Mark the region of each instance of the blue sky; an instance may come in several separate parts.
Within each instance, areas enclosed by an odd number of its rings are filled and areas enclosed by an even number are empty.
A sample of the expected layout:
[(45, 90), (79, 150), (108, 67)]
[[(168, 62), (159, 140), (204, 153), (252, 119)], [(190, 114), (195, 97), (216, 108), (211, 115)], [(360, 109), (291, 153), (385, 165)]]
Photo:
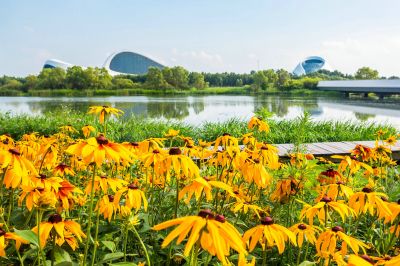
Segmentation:
[(318, 55), (324, 57), (331, 68), (347, 73), (354, 73), (360, 66), (370, 66), (379, 70), (382, 75), (400, 75), (400, 3), (396, 0), (338, 0), (334, 1), (314, 0), (292, 1), (218, 0), (180, 1), (170, 0), (166, 1), (78, 0), (61, 1), (45, 0), (30, 1), (4, 0), (0, 4), (0, 74), (21, 76), (38, 73), (46, 59), (55, 58), (71, 63), (86, 66), (102, 66), (108, 55), (119, 50), (132, 50), (146, 55), (167, 65), (180, 65), (192, 71), (221, 72), (225, 71), (248, 72), (252, 70), (272, 68), (284, 68), (291, 71), (302, 58), (311, 55)]

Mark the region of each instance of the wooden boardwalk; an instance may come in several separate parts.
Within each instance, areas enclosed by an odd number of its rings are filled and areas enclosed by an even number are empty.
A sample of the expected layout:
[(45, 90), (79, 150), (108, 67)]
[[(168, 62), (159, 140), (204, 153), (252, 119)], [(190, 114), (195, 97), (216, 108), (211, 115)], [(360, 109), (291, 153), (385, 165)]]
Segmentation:
[[(350, 152), (356, 145), (360, 144), (371, 148), (375, 147), (375, 141), (345, 141), (343, 142), (330, 142), (310, 143), (302, 144), (302, 147), (305, 147), (305, 152), (315, 155), (313, 156), (329, 157), (333, 155), (345, 155), (350, 154)], [(273, 146), (275, 146), (278, 148), (278, 152), (279, 156), (286, 157), (289, 153), (293, 152), (294, 146), (293, 144), (277, 144)], [(397, 144), (391, 147), (394, 159), (400, 160), (400, 141)]]

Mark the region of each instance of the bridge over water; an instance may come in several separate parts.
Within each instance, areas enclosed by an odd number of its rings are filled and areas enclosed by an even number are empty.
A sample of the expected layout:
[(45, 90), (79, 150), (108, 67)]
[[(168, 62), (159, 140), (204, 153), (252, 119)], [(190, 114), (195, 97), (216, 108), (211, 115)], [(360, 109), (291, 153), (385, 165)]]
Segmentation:
[(322, 81), (318, 82), (317, 88), (321, 90), (332, 91), (337, 91), (344, 92), (347, 96), (351, 93), (362, 93), (366, 96), (368, 96), (368, 93), (373, 93), (377, 94), (381, 99), (386, 95), (400, 94), (400, 80), (387, 80), (383, 79), (381, 80), (344, 80), (326, 81)]

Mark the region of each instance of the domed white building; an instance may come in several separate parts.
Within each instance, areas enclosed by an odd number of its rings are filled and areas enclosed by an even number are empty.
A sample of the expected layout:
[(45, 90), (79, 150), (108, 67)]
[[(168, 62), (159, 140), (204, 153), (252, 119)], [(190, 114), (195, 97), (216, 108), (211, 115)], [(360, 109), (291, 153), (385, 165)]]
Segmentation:
[[(128, 51), (121, 51), (111, 54), (106, 60), (103, 66), (111, 75), (130, 74), (134, 74), (138, 75), (142, 74), (146, 74), (150, 67), (163, 68), (163, 65), (143, 55), (134, 52)], [(54, 68), (58, 67), (66, 70), (66, 69), (75, 65), (68, 63), (55, 59), (49, 59), (44, 63), (43, 68)]]
[(329, 70), (329, 66), (328, 68), (326, 62), (322, 57), (316, 56), (311, 56), (306, 58), (297, 65), (293, 71), (293, 75), (299, 76), (309, 74), (315, 72), (316, 72), (322, 69), (326, 69)]

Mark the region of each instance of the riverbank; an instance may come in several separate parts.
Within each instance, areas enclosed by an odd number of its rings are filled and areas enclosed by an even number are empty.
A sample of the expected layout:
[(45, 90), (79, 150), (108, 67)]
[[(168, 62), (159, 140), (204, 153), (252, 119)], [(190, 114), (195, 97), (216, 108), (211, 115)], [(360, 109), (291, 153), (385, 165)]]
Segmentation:
[(198, 89), (194, 88), (186, 90), (172, 89), (163, 90), (139, 88), (129, 89), (113, 89), (91, 90), (75, 90), (69, 89), (47, 90), (29, 90), (27, 93), (19, 90), (0, 90), (0, 96), (11, 96), (53, 97), (57, 96), (70, 97), (81, 97), (104, 96), (125, 96), (148, 95), (219, 95), (223, 94), (232, 95), (257, 95), (280, 94), (304, 94), (308, 95), (317, 94), (328, 94), (333, 95), (339, 93), (307, 89), (298, 89), (283, 91), (274, 89), (255, 92), (247, 86), (240, 87), (210, 87), (202, 89)]
[[(343, 141), (374, 140), (376, 132), (380, 129), (387, 131), (387, 136), (398, 133), (394, 127), (387, 125), (380, 125), (375, 123), (355, 122), (314, 122), (309, 119), (300, 117), (294, 120), (281, 120), (283, 121), (270, 120), (269, 124), (271, 128), (270, 133), (266, 134), (262, 134), (256, 133), (256, 137), (260, 140), (272, 143), (300, 143), (334, 141)], [(172, 128), (178, 130), (184, 135), (192, 138), (197, 141), (200, 140), (210, 141), (215, 139), (223, 133), (228, 133), (234, 136), (239, 137), (246, 133), (252, 132), (247, 127), (247, 121), (232, 119), (225, 122), (215, 123), (204, 123), (199, 126), (193, 126), (180, 122), (172, 121), (154, 120), (133, 116), (110, 121), (108, 128), (109, 136), (116, 141), (120, 142), (125, 141), (140, 141), (147, 138), (154, 137), (163, 137), (163, 134)], [(80, 131), (83, 126), (87, 124), (95, 125), (97, 123), (94, 117), (90, 115), (79, 113), (69, 110), (64, 110), (60, 112), (47, 113), (43, 115), (34, 116), (26, 115), (13, 115), (0, 113), (0, 134), (10, 134), (13, 138), (18, 139), (25, 133), (36, 132), (42, 135), (49, 135), (58, 131), (61, 126), (69, 124)], [(76, 133), (74, 137), (81, 137), (80, 133)]]

